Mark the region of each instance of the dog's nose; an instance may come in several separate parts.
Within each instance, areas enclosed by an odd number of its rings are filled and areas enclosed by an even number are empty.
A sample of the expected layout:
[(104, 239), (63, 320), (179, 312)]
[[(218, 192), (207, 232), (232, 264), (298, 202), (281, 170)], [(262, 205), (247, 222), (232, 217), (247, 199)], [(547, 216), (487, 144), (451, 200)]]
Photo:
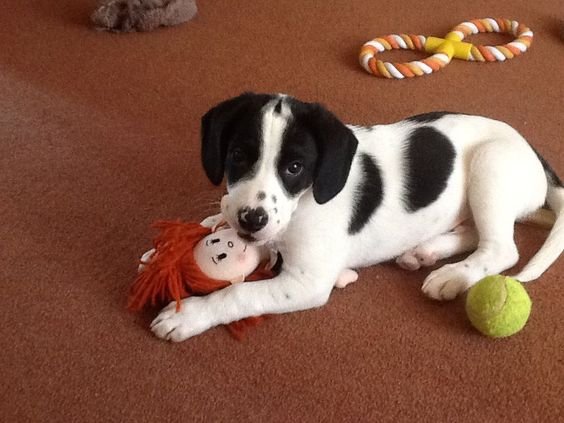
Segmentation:
[(263, 207), (258, 207), (253, 209), (248, 207), (244, 207), (238, 211), (238, 220), (241, 227), (244, 230), (251, 233), (257, 232), (266, 226), (268, 222), (268, 214)]

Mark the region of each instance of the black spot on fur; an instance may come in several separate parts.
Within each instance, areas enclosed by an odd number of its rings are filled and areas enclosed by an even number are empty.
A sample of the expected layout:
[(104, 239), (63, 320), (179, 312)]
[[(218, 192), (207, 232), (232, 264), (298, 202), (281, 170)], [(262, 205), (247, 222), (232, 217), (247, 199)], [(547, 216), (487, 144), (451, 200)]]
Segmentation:
[(257, 199), (260, 201), (264, 200), (266, 198), (266, 194), (262, 191), (260, 191), (257, 195)]
[(542, 165), (544, 169), (548, 181), (550, 185), (560, 187), (564, 187), (563, 183), (554, 170), (547, 161), (544, 157), (542, 157), (537, 150), (533, 148), (533, 149)]
[(274, 111), (274, 113), (279, 114), (281, 113), (282, 109), (282, 100), (279, 100), (275, 106)]
[(208, 111), (202, 118), (202, 148), (201, 153), (202, 163), (207, 176), (213, 184), (220, 185), (225, 171), (228, 183), (232, 184), (245, 177), (252, 177), (254, 165), (258, 159), (262, 142), (260, 138), (262, 120), (261, 110), (265, 104), (272, 100), (275, 96), (247, 93), (223, 102)]
[[(233, 143), (228, 147), (228, 151), (225, 162), (225, 172), (227, 179), (227, 183), (231, 185), (244, 179), (249, 179), (254, 177), (256, 170), (255, 165), (258, 160), (262, 148), (262, 144), (258, 138), (249, 136), (235, 143)], [(235, 159), (239, 154), (243, 154), (244, 160)], [(255, 134), (259, 134), (261, 132), (255, 132)], [(251, 123), (252, 127), (256, 127)]]
[(406, 119), (408, 121), (413, 122), (424, 123), (428, 123), (433, 122), (447, 115), (457, 114), (459, 113), (441, 111), (437, 111), (435, 112), (431, 112), (412, 116)]
[(276, 205), (277, 199), (277, 198), (274, 194), (272, 197), (273, 204), (274, 202)]
[[(278, 175), (287, 193), (291, 196), (295, 196), (311, 186), (313, 182), (317, 158), (318, 156), (316, 143), (311, 133), (302, 125), (293, 119), (286, 128), (283, 137), (282, 146), (278, 158), (277, 165)], [(298, 174), (294, 174), (289, 170), (294, 163), (299, 163), (303, 170)]]
[(315, 151), (315, 166), (313, 175), (313, 194), (315, 201), (319, 204), (323, 204), (329, 201), (339, 193), (345, 186), (349, 173), (351, 164), (356, 152), (358, 142), (352, 131), (333, 114), (318, 103), (305, 103), (295, 99), (285, 101), (291, 107), (292, 117), (286, 133), (289, 139), (293, 136), (294, 144), (298, 143), (309, 144), (311, 147), (308, 155)]
[(446, 187), (449, 178), (452, 172), (456, 153), (454, 147), (446, 136), (434, 128), (424, 126), (415, 129), (410, 136), (405, 154), (406, 182), (406, 207), (408, 211), (414, 212), (431, 204), (439, 197)]
[(348, 230), (349, 234), (353, 235), (361, 231), (367, 223), (374, 212), (381, 203), (383, 198), (383, 192), (382, 181), (379, 169), (373, 159), (367, 154), (362, 154), (360, 158), (360, 162), (362, 177), (360, 182), (356, 189), (353, 208), (353, 213), (350, 221)]

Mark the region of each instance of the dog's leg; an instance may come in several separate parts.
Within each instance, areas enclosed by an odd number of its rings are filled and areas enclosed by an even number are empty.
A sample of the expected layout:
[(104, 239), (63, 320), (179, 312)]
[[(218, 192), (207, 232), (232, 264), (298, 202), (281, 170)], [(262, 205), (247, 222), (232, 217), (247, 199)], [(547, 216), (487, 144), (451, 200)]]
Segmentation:
[(478, 244), (478, 233), (474, 226), (464, 225), (460, 225), (451, 231), (441, 235), (421, 244), (412, 250), (406, 252), (396, 259), (396, 263), (401, 267), (408, 270), (417, 270), (422, 267), (433, 266), (439, 260), (443, 259), (474, 250)]
[(432, 298), (442, 300), (452, 299), (487, 275), (499, 273), (513, 266), (518, 261), (518, 253), (514, 240), (514, 222), (520, 217), (542, 206), (546, 192), (546, 179), (541, 167), (527, 143), (505, 139), (499, 139), (480, 146), (472, 159), (468, 180), (468, 199), (473, 218), (479, 235), (478, 249), (462, 262), (446, 265), (431, 273), (426, 279), (422, 287), (423, 292)]
[(190, 297), (183, 300), (180, 311), (176, 312), (176, 303), (173, 302), (163, 309), (151, 325), (151, 329), (159, 338), (179, 342), (189, 338), (217, 325), (225, 324), (251, 316), (256, 316), (266, 314), (278, 314), (318, 307), (325, 304), (336, 279), (336, 274), (331, 277), (325, 275), (322, 279), (295, 275), (283, 271), (280, 275), (270, 280), (235, 284), (204, 297)]

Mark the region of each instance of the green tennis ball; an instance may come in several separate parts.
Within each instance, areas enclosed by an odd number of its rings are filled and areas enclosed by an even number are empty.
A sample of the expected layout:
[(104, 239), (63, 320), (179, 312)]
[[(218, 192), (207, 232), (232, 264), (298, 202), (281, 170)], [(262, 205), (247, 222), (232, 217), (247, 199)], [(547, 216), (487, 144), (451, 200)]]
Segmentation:
[(529, 317), (532, 303), (530, 298), (521, 283), (514, 279), (500, 275), (493, 275), (485, 278), (480, 281), (469, 290), (466, 300), (466, 311), (471, 324), (482, 333), (491, 337), (505, 337), (515, 334), (523, 328)]

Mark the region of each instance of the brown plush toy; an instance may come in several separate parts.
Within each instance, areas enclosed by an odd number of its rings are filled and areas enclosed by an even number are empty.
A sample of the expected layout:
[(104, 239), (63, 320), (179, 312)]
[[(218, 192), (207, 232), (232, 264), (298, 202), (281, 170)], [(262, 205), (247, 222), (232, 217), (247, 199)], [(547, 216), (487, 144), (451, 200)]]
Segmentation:
[(196, 0), (101, 0), (96, 9), (91, 15), (91, 19), (97, 29), (118, 32), (151, 31), (163, 26), (174, 26), (185, 22), (193, 18), (197, 12)]

